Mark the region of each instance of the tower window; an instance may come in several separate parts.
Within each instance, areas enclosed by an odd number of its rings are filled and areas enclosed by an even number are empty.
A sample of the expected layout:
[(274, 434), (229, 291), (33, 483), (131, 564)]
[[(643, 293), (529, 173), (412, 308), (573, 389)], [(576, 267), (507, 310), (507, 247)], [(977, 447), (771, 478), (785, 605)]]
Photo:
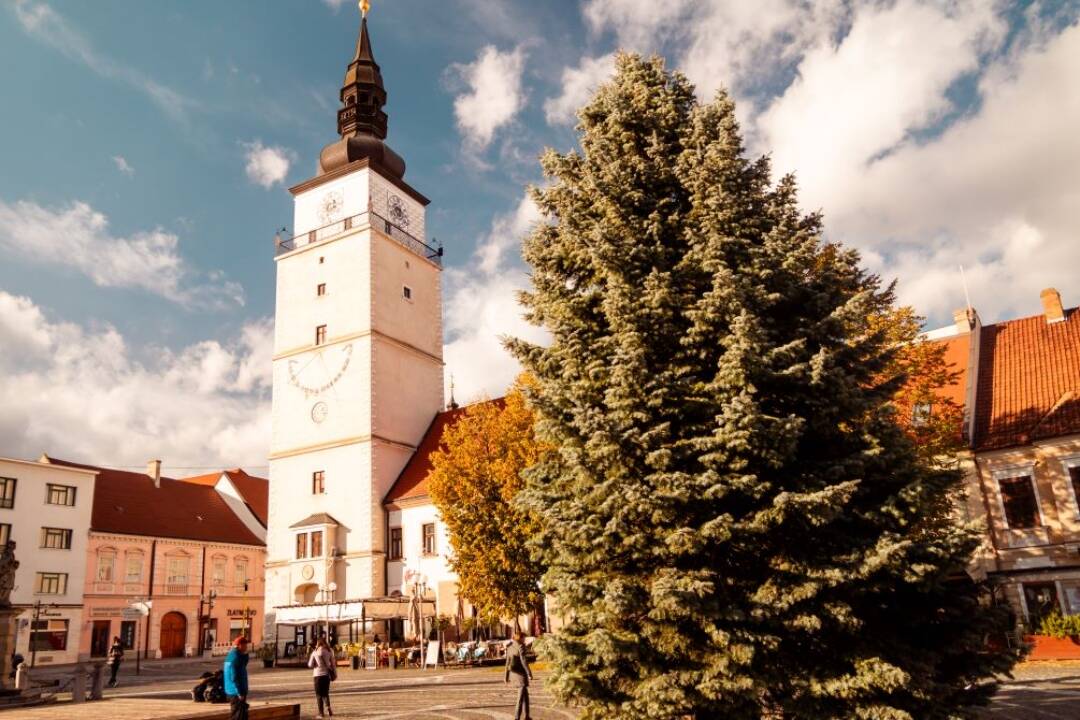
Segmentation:
[(317, 471), (313, 473), (312, 480), (312, 494), (325, 494), (324, 471)]
[(310, 534), (311, 540), (311, 557), (316, 558), (323, 556), (323, 531), (314, 531)]
[(319, 265), (320, 264), (324, 264), (325, 257), (324, 256), (320, 256), (318, 260)]
[(407, 300), (412, 300), (412, 289), (408, 286), (403, 286), (403, 298)]
[(296, 559), (303, 559), (307, 557), (307, 547), (308, 537), (307, 533), (300, 533), (296, 535), (296, 550), (295, 555)]
[(315, 345), (323, 345), (326, 341), (326, 335), (327, 325), (321, 325), (317, 326), (315, 336)]
[(326, 296), (326, 283), (321, 283), (317, 285), (317, 296)]

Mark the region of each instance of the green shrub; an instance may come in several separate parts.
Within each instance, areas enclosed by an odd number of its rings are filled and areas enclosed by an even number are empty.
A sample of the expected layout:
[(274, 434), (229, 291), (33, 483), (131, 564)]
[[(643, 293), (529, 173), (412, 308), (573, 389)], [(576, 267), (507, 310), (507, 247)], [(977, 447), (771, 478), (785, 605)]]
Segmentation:
[(1038, 629), (1038, 634), (1049, 636), (1061, 639), (1080, 635), (1080, 615), (1075, 614), (1063, 616), (1056, 611), (1045, 616), (1042, 620)]

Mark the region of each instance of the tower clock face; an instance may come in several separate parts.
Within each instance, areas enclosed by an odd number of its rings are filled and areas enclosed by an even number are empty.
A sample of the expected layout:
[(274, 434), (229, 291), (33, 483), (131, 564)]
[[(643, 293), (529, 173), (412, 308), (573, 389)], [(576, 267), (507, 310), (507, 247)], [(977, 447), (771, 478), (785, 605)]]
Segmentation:
[(407, 209), (402, 199), (397, 195), (390, 195), (387, 203), (390, 222), (406, 230), (409, 224), (409, 219)]
[(340, 215), (343, 208), (343, 197), (341, 191), (330, 191), (323, 196), (320, 202), (319, 211), (319, 215), (320, 219), (325, 226), (337, 220)]

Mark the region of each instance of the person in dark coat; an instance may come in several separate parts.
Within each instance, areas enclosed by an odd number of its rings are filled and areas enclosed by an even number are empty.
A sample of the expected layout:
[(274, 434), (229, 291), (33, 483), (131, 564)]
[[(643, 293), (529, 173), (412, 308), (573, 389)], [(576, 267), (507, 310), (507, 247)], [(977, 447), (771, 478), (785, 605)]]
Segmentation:
[(515, 713), (515, 720), (522, 720), (522, 714), (524, 711), (524, 720), (531, 720), (528, 689), (532, 676), (525, 653), (524, 638), (522, 631), (515, 631), (513, 637), (506, 650), (505, 682), (519, 689)]
[(110, 667), (110, 679), (108, 683), (109, 687), (116, 687), (118, 671), (124, 655), (124, 648), (119, 637), (114, 637), (113, 643), (110, 649), (108, 663)]
[(248, 680), (247, 665), (249, 658), (248, 653), (248, 639), (242, 635), (234, 641), (234, 646), (227, 655), (224, 664), (224, 674), (225, 692), (231, 705), (231, 720), (248, 720)]

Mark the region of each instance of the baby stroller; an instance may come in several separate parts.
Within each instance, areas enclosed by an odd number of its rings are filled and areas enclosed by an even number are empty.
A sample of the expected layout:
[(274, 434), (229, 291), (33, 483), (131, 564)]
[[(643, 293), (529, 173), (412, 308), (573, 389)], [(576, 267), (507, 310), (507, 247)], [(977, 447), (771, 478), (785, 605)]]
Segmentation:
[(224, 679), (222, 670), (218, 670), (212, 673), (210, 672), (204, 672), (200, 677), (201, 682), (191, 690), (191, 694), (193, 702), (225, 703), (227, 700), (224, 688)]

